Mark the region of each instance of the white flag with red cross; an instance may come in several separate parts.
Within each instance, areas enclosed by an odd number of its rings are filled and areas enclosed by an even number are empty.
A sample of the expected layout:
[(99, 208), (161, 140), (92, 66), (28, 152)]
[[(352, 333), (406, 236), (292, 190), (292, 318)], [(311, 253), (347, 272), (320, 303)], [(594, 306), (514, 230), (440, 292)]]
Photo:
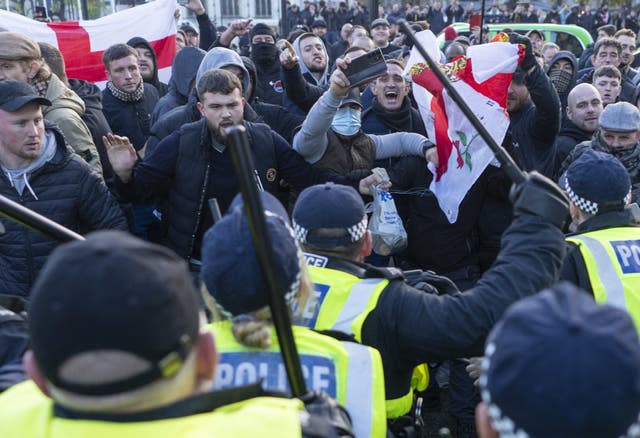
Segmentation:
[[(451, 224), (457, 220), (459, 207), (466, 194), (489, 164), (495, 160), (493, 153), (446, 91), (434, 73), (429, 68), (417, 50), (413, 47), (405, 72), (412, 76), (414, 97), (418, 105), (429, 137), (436, 144), (439, 160), (437, 169), (430, 163), (430, 169), (435, 176), (429, 188), (435, 195), (441, 208)], [(513, 75), (524, 54), (523, 48), (510, 43), (507, 34), (498, 34), (490, 43), (468, 47), (467, 56), (459, 56), (447, 64), (438, 64), (451, 83), (498, 144), (502, 142), (509, 125), (509, 117), (506, 111), (507, 92)], [(434, 34), (428, 30), (417, 33), (416, 36), (433, 60), (441, 59)]]
[(176, 28), (174, 14), (176, 5), (175, 0), (158, 0), (131, 8), (95, 20), (42, 23), (12, 12), (0, 10), (0, 27), (29, 36), (38, 42), (45, 42), (56, 46), (61, 52), (65, 60), (67, 77), (71, 78), (82, 79), (95, 83), (102, 87), (107, 80), (102, 59), (103, 52), (111, 45), (125, 42), (134, 37), (141, 37), (147, 40), (156, 52), (158, 73), (161, 80), (168, 81), (175, 52), (175, 40)]

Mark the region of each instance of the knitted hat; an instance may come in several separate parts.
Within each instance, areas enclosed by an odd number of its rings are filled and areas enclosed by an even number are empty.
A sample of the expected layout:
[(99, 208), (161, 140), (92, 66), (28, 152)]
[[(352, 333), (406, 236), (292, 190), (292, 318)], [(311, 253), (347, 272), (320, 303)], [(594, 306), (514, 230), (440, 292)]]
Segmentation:
[(252, 41), (255, 35), (268, 35), (272, 37), (275, 43), (276, 37), (276, 33), (271, 27), (264, 23), (256, 23), (251, 29), (249, 33), (249, 41)]

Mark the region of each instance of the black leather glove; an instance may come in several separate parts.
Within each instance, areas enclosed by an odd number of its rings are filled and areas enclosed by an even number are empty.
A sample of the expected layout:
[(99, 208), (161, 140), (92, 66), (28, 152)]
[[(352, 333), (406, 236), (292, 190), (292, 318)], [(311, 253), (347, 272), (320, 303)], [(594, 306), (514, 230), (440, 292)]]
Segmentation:
[(515, 44), (523, 44), (525, 48), (525, 52), (524, 57), (520, 65), (521, 68), (526, 72), (533, 67), (537, 65), (537, 61), (533, 53), (532, 45), (530, 39), (527, 37), (519, 34), (515, 32), (510, 32), (509, 37), (510, 43)]
[(347, 438), (355, 436), (352, 427), (351, 419), (346, 409), (339, 405), (338, 402), (325, 393), (317, 391), (311, 391), (300, 398), (309, 414), (317, 419), (322, 420), (322, 424), (329, 424), (337, 436)]
[(547, 220), (562, 230), (563, 230), (569, 218), (569, 202), (567, 197), (557, 184), (548, 178), (534, 171), (527, 174), (524, 182), (513, 186), (510, 193), (510, 199), (514, 207), (514, 214), (517, 215), (525, 214), (538, 216)]

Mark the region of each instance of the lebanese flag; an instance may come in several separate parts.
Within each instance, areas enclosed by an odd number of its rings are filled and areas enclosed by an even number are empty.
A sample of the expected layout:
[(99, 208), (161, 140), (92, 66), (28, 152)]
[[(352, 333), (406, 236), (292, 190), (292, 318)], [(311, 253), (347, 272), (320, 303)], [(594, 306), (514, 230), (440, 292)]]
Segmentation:
[(15, 13), (0, 10), (0, 26), (10, 31), (25, 34), (37, 41), (49, 43), (57, 47), (61, 52), (65, 60), (67, 77), (72, 78), (83, 79), (103, 87), (107, 81), (104, 65), (101, 58), (104, 51), (113, 44), (126, 42), (133, 37), (142, 37), (148, 41), (156, 52), (158, 72), (161, 81), (167, 82), (171, 74), (171, 68), (175, 52), (175, 40), (176, 28), (174, 14), (176, 5), (175, 0), (157, 0), (150, 3), (134, 7), (95, 20), (42, 23)]
[[(414, 46), (405, 71), (412, 77), (414, 98), (418, 104), (429, 137), (436, 144), (440, 164), (436, 169), (431, 162), (428, 166), (435, 176), (429, 188), (436, 195), (440, 207), (451, 223), (456, 222), (460, 204), (471, 187), (490, 163), (498, 165), (493, 153), (445, 90), (434, 73), (429, 68)], [(507, 91), (513, 74), (524, 54), (523, 48), (510, 43), (507, 34), (498, 34), (490, 43), (468, 47), (467, 56), (459, 56), (449, 64), (437, 64), (447, 76), (454, 87), (499, 145), (502, 141), (510, 124), (506, 108)], [(440, 53), (432, 31), (426, 30), (415, 34), (434, 61), (440, 59)]]

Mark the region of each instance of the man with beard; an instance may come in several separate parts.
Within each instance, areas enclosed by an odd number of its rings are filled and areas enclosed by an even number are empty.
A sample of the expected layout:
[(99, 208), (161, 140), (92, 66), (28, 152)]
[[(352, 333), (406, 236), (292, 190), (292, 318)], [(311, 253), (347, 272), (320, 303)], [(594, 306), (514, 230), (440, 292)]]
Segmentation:
[[(504, 147), (522, 169), (526, 171), (535, 170), (548, 177), (552, 177), (555, 167), (555, 139), (560, 127), (560, 101), (557, 93), (550, 80), (538, 64), (533, 53), (529, 39), (512, 32), (509, 41), (514, 44), (523, 44), (525, 48), (525, 55), (509, 86), (506, 105), (510, 118), (510, 125), (503, 143)], [(500, 237), (512, 219), (512, 209), (507, 200), (511, 182), (502, 169), (489, 166), (486, 171), (490, 174), (488, 184), (491, 189), (484, 203), (479, 222), (479, 236), (481, 256), (481, 266), (485, 269), (493, 263), (500, 247)]]
[(590, 139), (599, 126), (599, 117), (603, 110), (603, 104), (598, 90), (592, 84), (579, 84), (571, 90), (568, 96), (568, 104), (566, 110), (567, 119), (564, 124), (556, 140), (556, 148), (557, 166), (560, 166), (564, 160), (577, 144)]
[(640, 110), (632, 104), (625, 102), (619, 102), (607, 106), (600, 115), (599, 122), (600, 128), (594, 134), (591, 140), (578, 144), (564, 161), (558, 174), (563, 175), (572, 163), (588, 150), (592, 149), (596, 151), (605, 152), (612, 155), (620, 161), (626, 169), (631, 179), (632, 189), (632, 202), (640, 201)]
[(279, 51), (275, 44), (276, 40), (276, 35), (273, 29), (269, 26), (263, 23), (256, 23), (249, 32), (249, 37), (251, 45), (250, 56), (256, 67), (258, 80), (255, 89), (255, 96), (263, 102), (281, 106), (284, 90), (281, 79), (280, 66), (278, 62)]
[(283, 106), (293, 113), (300, 114), (306, 113), (322, 92), (328, 88), (329, 66), (326, 48), (322, 40), (312, 33), (308, 32), (299, 36), (293, 43), (293, 52), (289, 49), (283, 51), (280, 57), (280, 61), (282, 65), (282, 78), (286, 95)]
[(152, 85), (156, 88), (160, 97), (164, 96), (168, 90), (168, 85), (160, 81), (158, 77), (157, 58), (154, 50), (146, 39), (139, 37), (135, 37), (127, 41), (127, 44), (137, 50), (139, 56), (138, 59), (140, 71), (143, 81)]
[[(168, 226), (167, 245), (182, 257), (189, 261), (192, 271), (198, 272), (200, 268), (201, 243), (204, 232), (213, 225), (213, 217), (207, 203), (209, 199), (216, 198), (222, 213), (227, 210), (238, 190), (238, 185), (231, 159), (225, 129), (237, 125), (243, 125), (247, 131), (254, 162), (256, 175), (261, 186), (272, 194), (277, 194), (281, 177), (296, 190), (331, 179), (339, 183), (349, 183), (357, 181), (365, 172), (350, 178), (335, 176), (312, 168), (289, 145), (285, 140), (264, 124), (247, 122), (243, 117), (245, 102), (242, 93), (242, 85), (237, 76), (225, 70), (217, 69), (205, 72), (199, 79), (196, 87), (199, 99), (197, 107), (203, 118), (183, 126), (160, 142), (154, 152), (137, 164), (135, 150), (127, 138), (114, 136), (105, 143), (116, 176), (116, 188), (125, 199), (145, 199), (151, 195), (168, 194), (168, 208), (163, 217)], [(368, 193), (369, 185), (379, 181), (374, 175), (361, 181), (359, 187), (362, 193)]]
[(374, 96), (371, 107), (364, 111), (362, 115), (362, 129), (365, 133), (380, 135), (396, 132), (415, 132), (426, 137), (426, 132), (423, 121), (419, 113), (411, 104), (411, 100), (408, 96), (409, 87), (402, 73), (404, 68), (402, 61), (393, 59), (387, 61), (387, 73), (374, 81), (371, 85), (371, 90)]

